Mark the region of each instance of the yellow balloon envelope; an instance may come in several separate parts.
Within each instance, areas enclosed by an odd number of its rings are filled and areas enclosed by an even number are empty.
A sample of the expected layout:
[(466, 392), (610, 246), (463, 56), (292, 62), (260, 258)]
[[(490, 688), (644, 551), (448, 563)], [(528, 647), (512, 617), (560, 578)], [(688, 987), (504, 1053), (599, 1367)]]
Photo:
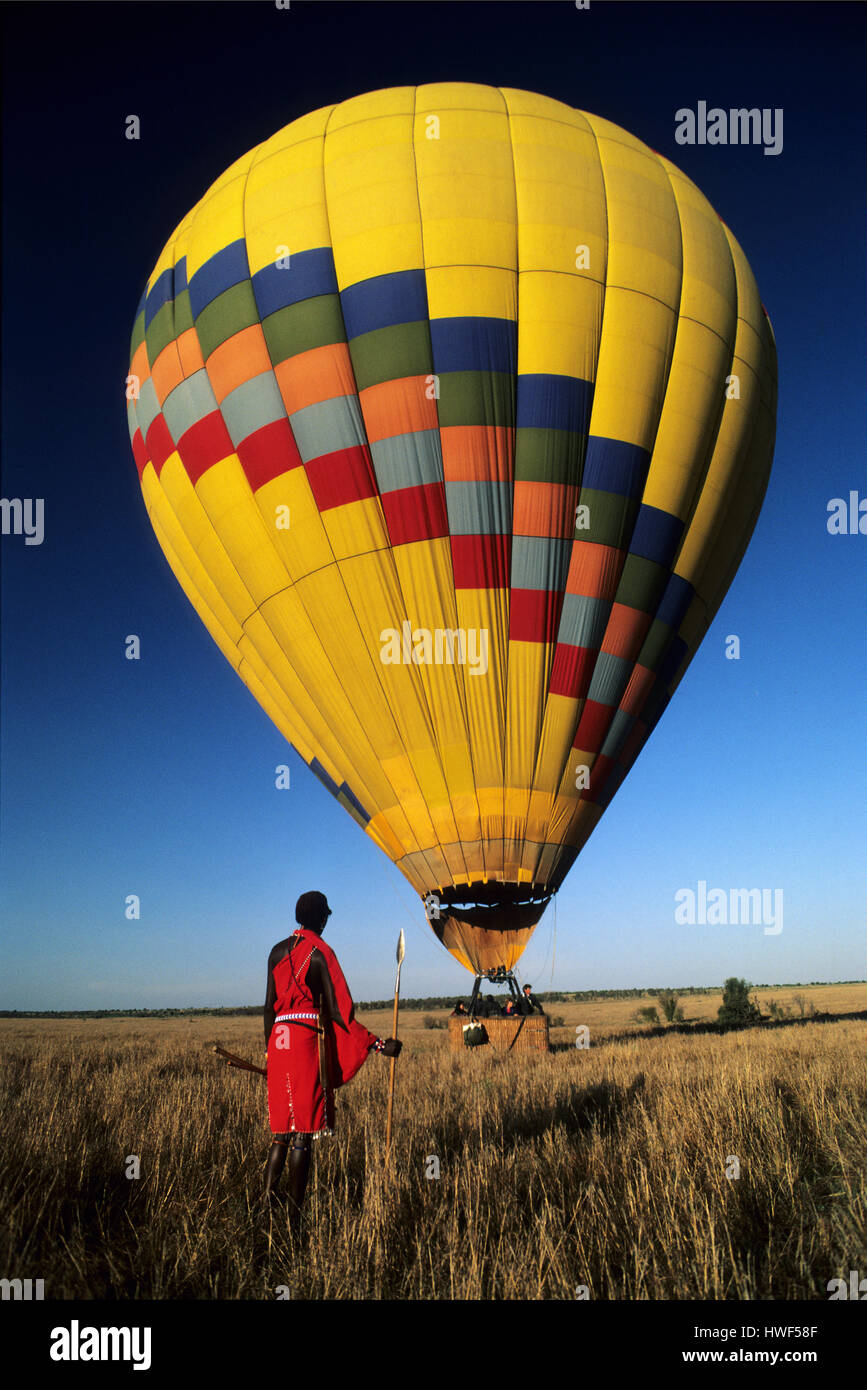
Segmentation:
[(532, 93), (459, 82), (374, 91), (301, 117), (230, 166), (174, 231), (148, 280), (132, 332), (129, 430), (149, 517), (177, 579), (225, 656), (306, 763), (429, 904), (430, 925), (455, 957), (475, 972), (514, 965), (544, 910), (659, 719), (733, 579), (760, 511), (774, 447), (777, 361), (770, 324), (742, 249), (693, 183), (667, 160), (612, 123)]

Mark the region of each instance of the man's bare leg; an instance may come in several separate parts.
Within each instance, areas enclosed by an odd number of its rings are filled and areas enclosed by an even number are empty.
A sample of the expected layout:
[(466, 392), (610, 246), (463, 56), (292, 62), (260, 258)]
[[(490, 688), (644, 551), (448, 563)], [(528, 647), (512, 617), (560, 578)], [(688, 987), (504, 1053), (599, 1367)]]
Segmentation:
[(294, 1229), (298, 1230), (309, 1174), (312, 1143), (310, 1134), (295, 1133), (294, 1142), (289, 1154), (288, 1172), (290, 1221)]
[(290, 1136), (289, 1134), (279, 1134), (274, 1136), (270, 1152), (266, 1163), (264, 1185), (265, 1195), (272, 1206), (277, 1199), (276, 1187), (285, 1166)]

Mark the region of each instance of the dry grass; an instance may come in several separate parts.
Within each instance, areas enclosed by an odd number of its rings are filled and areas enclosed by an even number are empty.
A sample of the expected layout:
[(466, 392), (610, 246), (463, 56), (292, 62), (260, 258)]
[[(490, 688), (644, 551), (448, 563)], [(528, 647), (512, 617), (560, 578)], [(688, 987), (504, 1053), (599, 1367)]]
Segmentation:
[[(252, 1019), (1, 1021), (4, 1136), (0, 1189), (5, 1277), (44, 1278), (46, 1298), (270, 1298), (285, 1284), (296, 1298), (574, 1298), (577, 1284), (603, 1299), (827, 1299), (827, 1280), (867, 1266), (867, 1186), (864, 1169), (867, 1098), (867, 1019), (769, 1025), (724, 1035), (641, 1029), (629, 1023), (635, 1001), (552, 1006), (568, 1024), (555, 1035), (565, 1046), (549, 1055), (448, 1054), (444, 1032), (425, 1030), (419, 1013), (402, 1016), (406, 1048), (398, 1066), (397, 1128), (391, 1172), (383, 1168), (387, 1062), (373, 1056), (338, 1100), (339, 1138), (317, 1142), (303, 1232), (295, 1243), (282, 1216), (270, 1228), (259, 1199), (269, 1137), (262, 1079), (224, 1069), (206, 1049), (213, 1040), (260, 1061), (261, 1025)], [(867, 986), (776, 991), (782, 1003), (800, 991), (821, 1010), (864, 1012)], [(720, 999), (685, 999), (687, 1018), (712, 1017)], [(577, 1023), (589, 1023), (594, 1046), (582, 1052), (569, 1045)], [(141, 1156), (141, 1179), (124, 1176), (129, 1154)], [(440, 1158), (441, 1178), (425, 1178), (426, 1156)], [(728, 1155), (740, 1158), (741, 1178), (725, 1177)], [(368, 1027), (388, 1031), (386, 1015), (367, 1014)]]

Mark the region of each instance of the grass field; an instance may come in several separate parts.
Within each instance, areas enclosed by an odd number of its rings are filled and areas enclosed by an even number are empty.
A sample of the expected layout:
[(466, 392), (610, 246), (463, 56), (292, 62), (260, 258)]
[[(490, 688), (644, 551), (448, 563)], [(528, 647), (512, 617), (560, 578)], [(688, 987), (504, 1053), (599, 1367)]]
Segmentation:
[[(261, 1205), (262, 1170), (269, 1144), (264, 1080), (224, 1068), (207, 1049), (216, 1041), (262, 1064), (263, 1038), (259, 1019), (0, 1020), (4, 1130), (0, 1178), (3, 1277), (45, 1279), (45, 1298), (273, 1299), (282, 1285), (296, 1298), (574, 1299), (579, 1285), (600, 1299), (827, 1299), (827, 1280), (867, 1268), (867, 984), (759, 991), (762, 1009), (800, 994), (831, 1021), (806, 1017), (727, 1033), (643, 1027), (631, 1021), (640, 999), (550, 1005), (565, 1020), (549, 1055), (449, 1054), (444, 1032), (425, 1027), (422, 1013), (404, 1013), (391, 1171), (383, 1167), (388, 1062), (374, 1055), (337, 1100), (338, 1138), (316, 1142), (303, 1231), (293, 1239), (282, 1214), (270, 1225)], [(713, 1020), (721, 996), (683, 998), (687, 1021)], [(389, 1014), (368, 1013), (363, 1021), (378, 1033), (390, 1032)], [(573, 1047), (578, 1024), (590, 1026), (591, 1048)], [(140, 1156), (140, 1178), (126, 1177), (129, 1155)]]

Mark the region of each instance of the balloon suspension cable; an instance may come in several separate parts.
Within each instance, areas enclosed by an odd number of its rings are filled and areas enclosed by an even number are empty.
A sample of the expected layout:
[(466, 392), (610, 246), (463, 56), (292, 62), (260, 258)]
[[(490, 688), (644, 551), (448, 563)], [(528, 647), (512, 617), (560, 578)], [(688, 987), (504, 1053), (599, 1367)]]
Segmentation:
[[(402, 908), (413, 923), (414, 928), (418, 929), (421, 925), (415, 915), (407, 906), (394, 884), (390, 873), (387, 880), (390, 887)], [(427, 915), (423, 913), (424, 926), (421, 931), (421, 936), (427, 944), (434, 940), (445, 954), (450, 954), (436, 937), (432, 937), (430, 931), (426, 930), (430, 925)], [(437, 952), (438, 957), (441, 952)]]
[(552, 983), (556, 953), (557, 896), (559, 889), (552, 889), (550, 896), (553, 903), (553, 915), (549, 922), (549, 929), (545, 954), (538, 969), (534, 967), (530, 969), (530, 974), (538, 978), (543, 976), (547, 968), (549, 953), (552, 959), (551, 974)]

